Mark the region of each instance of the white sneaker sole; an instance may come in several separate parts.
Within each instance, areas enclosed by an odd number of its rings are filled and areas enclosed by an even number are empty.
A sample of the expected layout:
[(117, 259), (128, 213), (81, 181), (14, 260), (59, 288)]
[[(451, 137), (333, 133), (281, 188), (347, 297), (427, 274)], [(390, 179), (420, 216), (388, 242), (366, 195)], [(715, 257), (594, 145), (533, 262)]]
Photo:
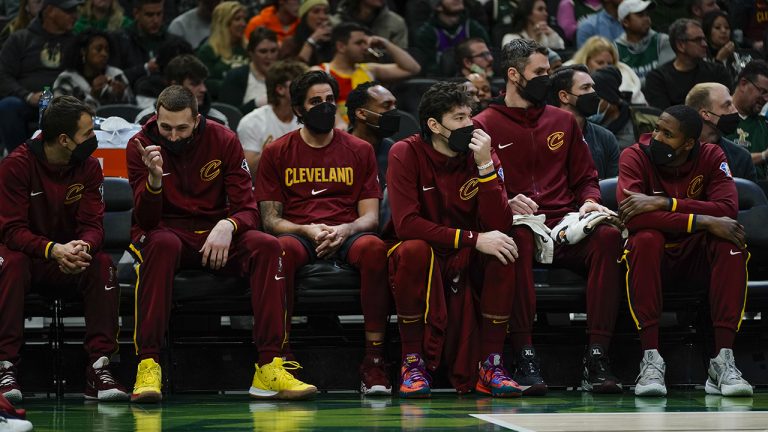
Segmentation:
[(22, 401), (23, 397), (22, 393), (19, 389), (15, 389), (7, 392), (2, 395), (12, 403), (19, 403)]
[(5, 419), (0, 425), (0, 430), (4, 432), (6, 431), (11, 432), (25, 432), (32, 431), (33, 427), (32, 423), (26, 420), (16, 419)]
[(87, 395), (84, 396), (86, 400), (111, 401), (126, 401), (130, 399), (130, 395), (117, 389), (111, 389), (109, 390), (105, 390), (99, 391), (96, 397), (91, 396)]
[(364, 383), (361, 382), (361, 386), (360, 390), (363, 395), (370, 396), (388, 396), (392, 394), (392, 388), (390, 387), (388, 388), (382, 385), (375, 385), (370, 388), (367, 388)]
[(712, 382), (710, 378), (708, 378), (705, 385), (705, 393), (712, 395), (720, 395), (728, 397), (749, 397), (753, 396), (753, 388), (748, 384), (726, 385), (719, 387)]
[(641, 385), (639, 384), (635, 386), (635, 395), (644, 397), (645, 396), (667, 396), (667, 390), (665, 385), (657, 384)]

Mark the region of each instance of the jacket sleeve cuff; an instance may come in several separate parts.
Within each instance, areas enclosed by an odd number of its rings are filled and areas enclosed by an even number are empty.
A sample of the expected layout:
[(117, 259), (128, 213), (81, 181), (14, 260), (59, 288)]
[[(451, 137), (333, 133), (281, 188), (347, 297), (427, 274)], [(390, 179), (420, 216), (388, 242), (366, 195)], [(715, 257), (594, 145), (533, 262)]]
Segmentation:
[(454, 249), (458, 249), (464, 247), (474, 247), (477, 242), (478, 233), (473, 231), (457, 229), (456, 228), (454, 238)]
[(233, 225), (234, 229), (233, 233), (236, 233), (238, 230), (238, 224), (236, 220), (234, 218), (230, 217), (225, 219)]
[(53, 250), (53, 246), (57, 243), (50, 241), (45, 245), (44, 253), (43, 255), (46, 260), (51, 259), (51, 255)]

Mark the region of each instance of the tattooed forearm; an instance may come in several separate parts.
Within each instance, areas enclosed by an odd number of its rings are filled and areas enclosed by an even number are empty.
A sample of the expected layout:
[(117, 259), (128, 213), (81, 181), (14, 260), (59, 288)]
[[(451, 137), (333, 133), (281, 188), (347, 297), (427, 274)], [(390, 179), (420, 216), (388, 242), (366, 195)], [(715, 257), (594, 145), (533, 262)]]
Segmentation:
[(277, 224), (281, 221), (283, 212), (283, 204), (275, 201), (264, 201), (259, 203), (262, 221), (265, 231), (271, 234), (281, 234), (277, 230)]

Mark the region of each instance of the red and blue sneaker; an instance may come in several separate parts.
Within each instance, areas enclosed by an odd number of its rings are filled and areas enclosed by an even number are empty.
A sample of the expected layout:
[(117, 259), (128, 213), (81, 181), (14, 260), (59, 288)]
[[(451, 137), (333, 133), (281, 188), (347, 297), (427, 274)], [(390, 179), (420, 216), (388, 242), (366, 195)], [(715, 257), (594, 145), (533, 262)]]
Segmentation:
[(496, 397), (518, 397), (522, 395), (523, 390), (510, 376), (503, 366), (500, 354), (492, 353), (484, 361), (479, 364), (479, 377), (476, 386), (476, 391)]
[(426, 370), (425, 365), (419, 354), (412, 353), (406, 355), (401, 367), (401, 383), (399, 393), (400, 398), (431, 398), (430, 378)]

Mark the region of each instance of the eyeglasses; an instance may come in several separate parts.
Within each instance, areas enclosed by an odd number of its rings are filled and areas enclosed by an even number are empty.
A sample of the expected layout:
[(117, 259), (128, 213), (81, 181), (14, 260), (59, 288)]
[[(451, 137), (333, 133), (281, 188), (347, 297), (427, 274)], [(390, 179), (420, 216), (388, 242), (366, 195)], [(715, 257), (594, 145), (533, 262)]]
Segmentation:
[(487, 58), (491, 58), (493, 57), (491, 52), (489, 51), (486, 51), (476, 54), (470, 56), (470, 58), (482, 57)]
[(753, 85), (753, 86), (759, 90), (760, 90), (760, 94), (763, 98), (764, 97), (767, 95), (768, 95), (768, 89), (762, 87), (757, 85), (756, 83), (749, 79), (746, 80)]
[(697, 44), (700, 44), (705, 43), (706, 45), (706, 39), (704, 36), (700, 36), (698, 37), (692, 38), (688, 38), (682, 39), (683, 41), (688, 42), (693, 42)]

